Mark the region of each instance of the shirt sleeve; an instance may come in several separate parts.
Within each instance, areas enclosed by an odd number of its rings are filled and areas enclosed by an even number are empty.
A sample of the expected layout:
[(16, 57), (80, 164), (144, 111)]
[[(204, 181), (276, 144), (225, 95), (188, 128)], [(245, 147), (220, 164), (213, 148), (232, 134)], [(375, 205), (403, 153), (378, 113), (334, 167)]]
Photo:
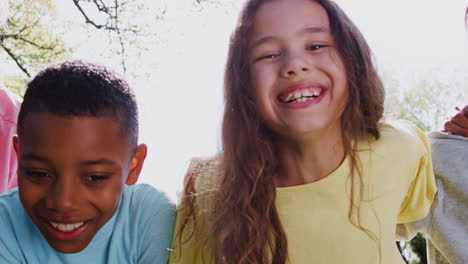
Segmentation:
[(416, 153), (418, 155), (417, 166), (414, 174), (410, 179), (409, 187), (405, 197), (400, 207), (400, 209), (397, 222), (401, 224), (418, 220), (423, 218), (428, 215), (429, 212), (437, 191), (436, 183), (433, 170), (430, 148), (426, 135), (419, 129), (415, 126), (408, 122), (407, 124), (410, 132), (414, 136), (416, 143), (414, 147), (418, 149)]
[(141, 234), (140, 249), (140, 253), (138, 259), (138, 263), (142, 264), (157, 263), (167, 263), (172, 239), (175, 216), (175, 206), (165, 194), (156, 190), (150, 186), (144, 185), (138, 190), (139, 202), (138, 206), (143, 212), (143, 216), (139, 222), (139, 233)]

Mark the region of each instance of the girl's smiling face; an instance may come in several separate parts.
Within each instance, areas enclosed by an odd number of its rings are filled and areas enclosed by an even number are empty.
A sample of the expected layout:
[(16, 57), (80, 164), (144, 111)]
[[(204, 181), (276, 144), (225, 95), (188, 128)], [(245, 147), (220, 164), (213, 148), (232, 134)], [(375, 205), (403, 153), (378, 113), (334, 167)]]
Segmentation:
[(256, 15), (250, 43), (250, 71), (257, 111), (264, 122), (279, 135), (296, 137), (311, 133), (317, 134), (341, 131), (340, 119), (348, 98), (347, 78), (344, 64), (334, 45), (334, 41), (331, 32), (327, 13), (318, 3), (308, 0), (281, 0), (268, 2), (262, 5)]

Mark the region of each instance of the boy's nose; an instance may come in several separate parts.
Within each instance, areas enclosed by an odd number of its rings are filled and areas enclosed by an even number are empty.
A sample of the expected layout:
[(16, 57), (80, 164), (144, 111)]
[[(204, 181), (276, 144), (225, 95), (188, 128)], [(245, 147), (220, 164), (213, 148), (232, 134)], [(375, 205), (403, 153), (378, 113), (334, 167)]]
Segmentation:
[(281, 71), (281, 75), (285, 78), (292, 78), (310, 71), (310, 66), (308, 63), (302, 56), (298, 55), (291, 55), (293, 54), (286, 56), (285, 60), (284, 58), (283, 66)]
[(79, 203), (79, 192), (77, 184), (73, 184), (72, 182), (62, 181), (59, 180), (50, 187), (49, 193), (46, 200), (46, 204), (47, 208), (53, 210), (57, 212), (70, 212), (78, 209)]

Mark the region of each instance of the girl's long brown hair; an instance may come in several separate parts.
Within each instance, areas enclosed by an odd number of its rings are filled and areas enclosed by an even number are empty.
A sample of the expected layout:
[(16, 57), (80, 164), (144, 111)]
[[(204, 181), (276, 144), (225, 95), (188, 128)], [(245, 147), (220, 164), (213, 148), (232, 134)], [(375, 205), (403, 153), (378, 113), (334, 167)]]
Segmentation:
[[(237, 264), (265, 264), (269, 263), (280, 264), (286, 263), (288, 256), (287, 239), (275, 206), (276, 192), (273, 178), (278, 168), (278, 159), (275, 151), (274, 134), (261, 121), (256, 111), (253, 99), (253, 89), (250, 78), (250, 70), (248, 49), (255, 16), (261, 5), (272, 0), (251, 0), (246, 3), (231, 39), (225, 73), (225, 105), (222, 129), (222, 150), (219, 181), (214, 197), (214, 208), (207, 208), (212, 211), (211, 231), (209, 240), (214, 252), (216, 263)], [(335, 45), (345, 65), (349, 89), (349, 98), (341, 119), (345, 152), (351, 160), (351, 180), (359, 186), (363, 185), (356, 150), (358, 139), (365, 136), (379, 137), (378, 123), (383, 113), (384, 89), (373, 63), (370, 49), (359, 30), (340, 8), (334, 2), (327, 0), (316, 0), (327, 12)], [(195, 187), (196, 173), (189, 173), (185, 180), (185, 194), (182, 203), (189, 215), (178, 234), (182, 235), (183, 230), (190, 222), (195, 223)], [(361, 190), (355, 188), (356, 184), (351, 184), (349, 219), (354, 224), (360, 227), (359, 218), (353, 217), (362, 199)], [(365, 228), (360, 228), (364, 231), (372, 236)]]

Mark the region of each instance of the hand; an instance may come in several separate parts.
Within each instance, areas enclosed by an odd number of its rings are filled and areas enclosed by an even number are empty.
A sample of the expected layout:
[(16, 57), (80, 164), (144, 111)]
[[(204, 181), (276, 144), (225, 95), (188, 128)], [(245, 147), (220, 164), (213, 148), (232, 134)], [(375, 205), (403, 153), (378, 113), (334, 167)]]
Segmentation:
[(445, 132), (449, 134), (458, 135), (466, 137), (468, 137), (468, 105), (466, 105), (461, 111), (457, 106), (455, 110), (460, 111), (448, 121), (444, 124), (444, 128), (443, 132)]

